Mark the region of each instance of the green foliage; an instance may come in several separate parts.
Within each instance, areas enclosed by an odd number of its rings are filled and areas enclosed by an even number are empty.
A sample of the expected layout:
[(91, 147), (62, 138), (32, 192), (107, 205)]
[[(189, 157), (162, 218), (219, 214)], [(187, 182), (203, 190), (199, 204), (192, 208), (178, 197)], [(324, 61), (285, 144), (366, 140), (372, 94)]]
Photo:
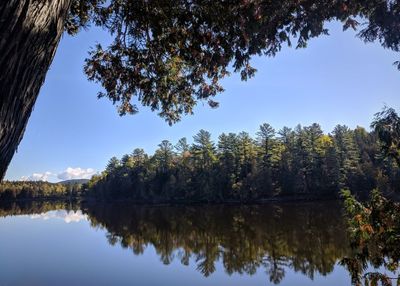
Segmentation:
[(383, 156), (391, 158), (395, 160), (398, 166), (400, 166), (400, 118), (394, 109), (385, 107), (383, 111), (375, 114), (375, 118), (371, 125), (376, 131), (377, 135), (380, 139)]
[(377, 41), (384, 47), (398, 52), (400, 45), (400, 37), (398, 31), (400, 15), (399, 1), (383, 0), (337, 1), (333, 0), (313, 1), (309, 0), (299, 1), (295, 0), (269, 1), (249, 0), (217, 1), (181, 0), (175, 1), (155, 0), (151, 1), (101, 0), (73, 0), (65, 26), (68, 33), (73, 34), (93, 23), (111, 34), (113, 41), (106, 47), (100, 44), (95, 46), (86, 62), (85, 71), (89, 79), (100, 83), (104, 89), (98, 95), (109, 99), (115, 104), (119, 104), (118, 110), (121, 115), (128, 113), (133, 114), (138, 112), (140, 104), (156, 111), (171, 124), (179, 120), (183, 114), (191, 114), (197, 102), (207, 100), (211, 108), (219, 105), (212, 98), (224, 89), (219, 82), (233, 71), (240, 73), (242, 80), (246, 80), (254, 76), (256, 69), (252, 67), (250, 61), (253, 56), (273, 56), (286, 45), (304, 49), (310, 39), (329, 33), (324, 24), (331, 21), (341, 21), (344, 30), (351, 28), (356, 29), (360, 26), (358, 21), (364, 22), (357, 36), (365, 42)]
[[(379, 188), (386, 194), (392, 194), (400, 191), (400, 169), (393, 152), (386, 152), (384, 138), (391, 138), (391, 149), (395, 149), (397, 120), (388, 121), (394, 126), (382, 124), (378, 120), (387, 120), (387, 113), (393, 118), (393, 111), (377, 116), (373, 124), (377, 129), (371, 133), (358, 126), (354, 131), (345, 126), (338, 125), (331, 134), (324, 134), (318, 124), (292, 129), (285, 127), (277, 132), (268, 124), (261, 125), (255, 141), (247, 132), (223, 134), (219, 135), (217, 144), (214, 143), (208, 131), (200, 130), (193, 138), (193, 143), (189, 144), (186, 138), (182, 138), (175, 146), (167, 140), (162, 141), (152, 156), (147, 155), (143, 149), (137, 149), (119, 159), (115, 157), (110, 159), (104, 171), (99, 175), (95, 175), (87, 184), (70, 186), (40, 182), (4, 182), (0, 187), (0, 200), (15, 200), (27, 198), (40, 198), (78, 196), (82, 193), (100, 200), (170, 201), (190, 201), (215, 202), (228, 201), (251, 202), (279, 196), (284, 197), (319, 198), (324, 197), (337, 198), (341, 189), (350, 189), (358, 198), (366, 198), (372, 189)], [(390, 131), (390, 137), (379, 135), (382, 130)]]
[(317, 198), (324, 197), (339, 197), (340, 188), (348, 188), (358, 197), (367, 197), (372, 189), (385, 185), (385, 193), (400, 191), (397, 183), (400, 176), (400, 168), (393, 163), (394, 158), (383, 158), (380, 154), (380, 142), (375, 132), (369, 132), (359, 127), (354, 130), (338, 125), (331, 134), (324, 134), (319, 124), (304, 127), (298, 126), (293, 130), (285, 127), (277, 133), (269, 124), (262, 124), (255, 140), (246, 132), (223, 134), (219, 135), (217, 145), (212, 141), (210, 133), (202, 129), (193, 138), (193, 143), (189, 144), (185, 138), (180, 139), (175, 147), (165, 139), (151, 157), (140, 151), (140, 160), (130, 155), (123, 156), (121, 162), (116, 158), (111, 159), (105, 171), (100, 177), (94, 177), (89, 184), (89, 194), (99, 199), (130, 199), (142, 201), (230, 201), (250, 202), (278, 196), (296, 196)]
[[(384, 286), (391, 286), (393, 280), (397, 280), (397, 285), (400, 284), (400, 277), (391, 277), (385, 273), (378, 271), (364, 273), (369, 263), (376, 269), (383, 267), (394, 274), (399, 270), (400, 256), (400, 203), (389, 200), (376, 190), (372, 192), (370, 200), (364, 203), (360, 203), (352, 196), (347, 189), (341, 192), (345, 202), (345, 204), (348, 220), (349, 231), (353, 253), (351, 257), (343, 259), (341, 263), (347, 267), (352, 277), (353, 284), (360, 285), (363, 277), (365, 286), (376, 285), (380, 282)], [(373, 122), (371, 126), (375, 129), (375, 132), (380, 141), (381, 154), (379, 154), (382, 160), (390, 162), (386, 166), (386, 173), (391, 175), (395, 164), (399, 168), (400, 132), (400, 119), (394, 109), (384, 107), (383, 111), (376, 114)], [(366, 131), (358, 129), (357, 136), (358, 143), (360, 146), (360, 139), (366, 137)], [(364, 150), (365, 153), (361, 153), (363, 158), (368, 157), (371, 150)], [(382, 184), (386, 191), (390, 183), (387, 180)], [(380, 173), (377, 182), (382, 181)]]
[(81, 184), (74, 184), (70, 185), (58, 184), (40, 181), (4, 181), (0, 183), (0, 201), (30, 200), (35, 199), (57, 199), (72, 198), (80, 196), (82, 191), (81, 188)]

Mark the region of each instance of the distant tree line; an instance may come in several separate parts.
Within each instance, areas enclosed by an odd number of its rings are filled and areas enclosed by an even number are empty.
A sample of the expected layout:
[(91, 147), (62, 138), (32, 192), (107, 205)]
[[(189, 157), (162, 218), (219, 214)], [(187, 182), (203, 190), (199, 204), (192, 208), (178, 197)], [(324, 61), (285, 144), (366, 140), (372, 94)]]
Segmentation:
[(57, 183), (53, 183), (41, 181), (5, 181), (0, 184), (0, 201), (32, 200), (33, 199), (61, 199), (68, 198), (77, 197), (81, 195), (81, 185), (79, 184), (66, 185)]
[(325, 135), (319, 124), (303, 127), (299, 125), (293, 129), (285, 127), (278, 131), (268, 124), (262, 124), (254, 139), (247, 132), (221, 134), (215, 144), (211, 138), (211, 134), (205, 130), (200, 130), (193, 138), (193, 143), (189, 144), (186, 138), (181, 138), (175, 146), (167, 140), (162, 141), (153, 155), (146, 154), (143, 149), (137, 149), (119, 159), (115, 157), (111, 158), (105, 170), (99, 175), (93, 177), (85, 187), (89, 195), (101, 200), (120, 199), (128, 199), (142, 201), (177, 201), (181, 200), (208, 201), (253, 201), (276, 196), (339, 196), (340, 189), (349, 189), (358, 196), (366, 196), (372, 189), (377, 188), (386, 193), (400, 192), (400, 176), (399, 161), (395, 154), (399, 152), (398, 141), (384, 142), (391, 129), (385, 128), (384, 119), (391, 117), (398, 120), (397, 113), (392, 109), (387, 109), (377, 114), (372, 125), (374, 130), (370, 132), (360, 126), (353, 130), (343, 125), (337, 125), (331, 133)]

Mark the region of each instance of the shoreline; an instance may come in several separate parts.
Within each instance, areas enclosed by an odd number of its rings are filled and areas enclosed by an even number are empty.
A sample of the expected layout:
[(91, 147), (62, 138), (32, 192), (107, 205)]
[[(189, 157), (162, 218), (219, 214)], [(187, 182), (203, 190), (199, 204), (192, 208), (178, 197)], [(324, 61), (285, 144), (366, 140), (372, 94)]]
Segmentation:
[(45, 198), (29, 198), (10, 200), (0, 200), (0, 204), (13, 203), (49, 202), (73, 202), (80, 203), (81, 205), (121, 203), (125, 204), (129, 204), (133, 206), (184, 206), (186, 205), (191, 206), (195, 205), (199, 206), (204, 205), (260, 205), (273, 203), (308, 202), (340, 201), (341, 197), (329, 196), (319, 196), (297, 195), (295, 196), (279, 196), (275, 197), (251, 200), (193, 200), (175, 199), (169, 200), (161, 199), (145, 200), (123, 199), (101, 200), (89, 197), (58, 198), (57, 197)]

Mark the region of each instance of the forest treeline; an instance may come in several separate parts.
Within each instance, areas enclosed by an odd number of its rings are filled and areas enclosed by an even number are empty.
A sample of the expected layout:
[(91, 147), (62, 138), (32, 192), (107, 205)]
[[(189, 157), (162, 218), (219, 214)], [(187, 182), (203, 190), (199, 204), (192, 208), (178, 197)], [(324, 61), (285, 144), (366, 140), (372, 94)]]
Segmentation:
[(193, 143), (189, 144), (186, 138), (182, 138), (174, 145), (167, 140), (162, 141), (153, 155), (146, 154), (143, 149), (136, 149), (120, 158), (112, 157), (103, 172), (99, 175), (94, 176), (86, 186), (87, 194), (99, 200), (126, 199), (144, 201), (255, 201), (278, 196), (338, 197), (341, 189), (349, 189), (358, 196), (367, 196), (371, 189), (378, 188), (385, 193), (400, 192), (400, 173), (398, 157), (393, 152), (399, 152), (398, 146), (391, 142), (386, 142), (389, 135), (393, 135), (384, 120), (393, 119), (389, 124), (398, 123), (397, 113), (392, 109), (387, 108), (376, 115), (372, 124), (373, 132), (359, 126), (353, 130), (343, 125), (337, 125), (331, 133), (325, 134), (320, 125), (315, 123), (305, 127), (298, 125), (293, 129), (285, 127), (278, 131), (266, 123), (260, 126), (255, 138), (245, 132), (221, 134), (217, 142), (213, 141), (210, 132), (201, 129), (193, 138)]
[(57, 183), (53, 183), (42, 181), (5, 181), (0, 184), (0, 201), (13, 201), (22, 200), (45, 199), (58, 199), (75, 198), (81, 196), (81, 184), (69, 184), (71, 185)]
[(131, 200), (143, 202), (254, 202), (273, 197), (298, 198), (314, 198), (339, 197), (341, 189), (348, 189), (358, 197), (366, 197), (375, 187), (385, 194), (400, 194), (400, 119), (394, 109), (386, 108), (381, 112), (377, 113), (371, 125), (372, 132), (360, 127), (351, 129), (343, 125), (337, 125), (331, 133), (325, 134), (318, 123), (303, 127), (299, 125), (292, 129), (287, 127), (277, 131), (267, 123), (261, 125), (254, 138), (245, 132), (235, 133), (224, 133), (219, 136), (217, 142), (213, 141), (210, 132), (201, 129), (193, 138), (193, 143), (189, 144), (187, 138), (182, 138), (174, 145), (167, 140), (161, 142), (154, 154), (149, 155), (139, 148), (119, 159), (115, 157), (111, 158), (103, 172), (95, 176), (86, 184), (63, 185), (44, 182), (12, 182), (6, 181), (0, 184), (0, 200), (40, 199), (69, 198), (83, 196), (101, 200)]

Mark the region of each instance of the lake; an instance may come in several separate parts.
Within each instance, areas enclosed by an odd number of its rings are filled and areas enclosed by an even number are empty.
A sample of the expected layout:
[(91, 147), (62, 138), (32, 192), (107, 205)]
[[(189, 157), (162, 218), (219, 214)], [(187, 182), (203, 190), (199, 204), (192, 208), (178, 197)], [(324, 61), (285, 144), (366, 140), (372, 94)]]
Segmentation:
[(350, 285), (350, 274), (338, 262), (349, 253), (348, 240), (341, 206), (339, 202), (287, 203), (246, 206), (134, 206), (120, 203), (75, 205), (67, 203), (32, 202), (21, 204), (8, 204), (0, 208), (0, 285), (199, 285)]

